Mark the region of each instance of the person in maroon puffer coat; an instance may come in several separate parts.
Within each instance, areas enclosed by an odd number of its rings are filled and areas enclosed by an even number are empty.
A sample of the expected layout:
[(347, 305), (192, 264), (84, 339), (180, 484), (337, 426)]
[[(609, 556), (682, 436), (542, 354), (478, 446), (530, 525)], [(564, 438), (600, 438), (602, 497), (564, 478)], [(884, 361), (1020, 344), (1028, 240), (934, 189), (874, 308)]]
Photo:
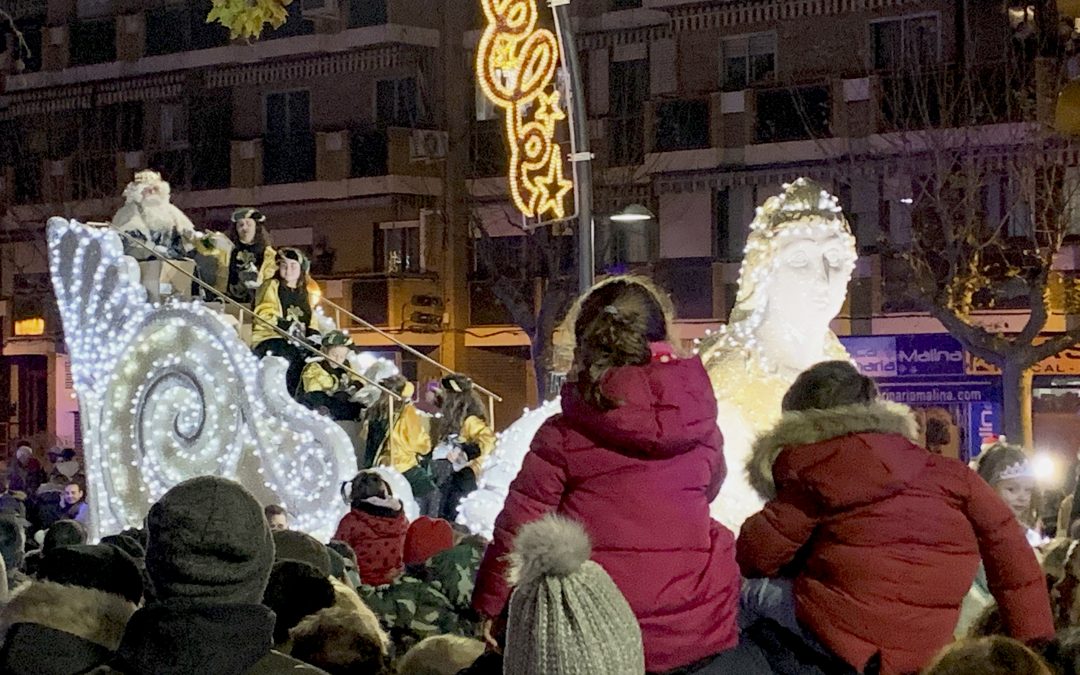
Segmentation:
[(341, 520), (333, 538), (347, 543), (356, 554), (361, 582), (368, 586), (379, 586), (391, 583), (399, 577), (404, 569), (403, 560), (404, 544), (408, 526), (400, 501), (393, 497), (388, 484), (374, 471), (362, 471), (352, 480), (349, 493), (351, 509)]
[(883, 674), (914, 672), (927, 664), (938, 650), (951, 641), (961, 605), (982, 557), (990, 585), (1011, 636), (1026, 642), (1053, 638), (1054, 632), (1043, 574), (1018, 522), (1002, 499), (973, 471), (959, 461), (932, 454), (915, 443), (919, 433), (909, 408), (878, 400), (876, 385), (849, 363), (836, 361), (819, 364), (800, 375), (783, 400), (784, 415), (775, 428), (757, 442), (748, 468), (752, 485), (769, 500), (762, 511), (745, 521), (737, 542), (738, 563), (746, 577), (793, 576), (793, 581), (752, 579), (744, 590), (742, 622), (749, 623), (755, 616), (771, 619), (803, 637), (811, 645), (823, 646), (858, 671), (878, 660)]
[(736, 616), (740, 581), (734, 558), (734, 535), (709, 517), (709, 504), (717, 494), (725, 473), (721, 435), (716, 423), (716, 405), (709, 379), (698, 358), (679, 358), (670, 346), (665, 302), (642, 281), (629, 277), (615, 277), (599, 284), (583, 299), (576, 324), (575, 380), (562, 388), (562, 414), (546, 421), (536, 435), (495, 525), (494, 538), (484, 555), (473, 596), (473, 608), (490, 620), (501, 616), (509, 599), (505, 558), (519, 527), (554, 511), (583, 525), (593, 543), (592, 559), (606, 570), (628, 601), (640, 623), (648, 671), (667, 671), (703, 661), (737, 644)]

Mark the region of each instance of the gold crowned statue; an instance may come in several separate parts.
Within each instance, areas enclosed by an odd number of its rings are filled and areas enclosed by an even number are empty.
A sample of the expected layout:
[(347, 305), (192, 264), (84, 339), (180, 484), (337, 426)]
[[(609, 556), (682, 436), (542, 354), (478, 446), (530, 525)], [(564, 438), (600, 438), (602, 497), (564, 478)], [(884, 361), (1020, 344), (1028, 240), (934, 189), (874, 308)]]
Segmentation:
[(743, 521), (762, 507), (763, 502), (747, 481), (746, 466), (755, 437), (773, 426), (780, 417), (782, 398), (801, 371), (821, 361), (850, 359), (829, 325), (842, 308), (857, 256), (854, 238), (835, 197), (814, 181), (800, 178), (757, 208), (741, 264), (737, 297), (726, 327), (704, 339), (698, 349), (713, 384), (718, 402), (718, 423), (724, 435), (728, 475), (713, 508), (713, 517), (737, 532)]

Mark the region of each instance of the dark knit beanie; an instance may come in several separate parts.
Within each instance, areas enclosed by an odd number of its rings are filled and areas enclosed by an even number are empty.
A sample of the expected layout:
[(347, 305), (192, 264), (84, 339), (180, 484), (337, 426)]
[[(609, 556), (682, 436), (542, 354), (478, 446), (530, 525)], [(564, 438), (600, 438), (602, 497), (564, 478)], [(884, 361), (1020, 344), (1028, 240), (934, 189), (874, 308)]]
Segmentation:
[(38, 571), (38, 578), (62, 584), (94, 589), (120, 596), (134, 604), (139, 604), (143, 593), (142, 576), (134, 560), (128, 554), (113, 546), (84, 544), (58, 547), (47, 552), (43, 555)]
[(275, 562), (290, 560), (304, 562), (319, 570), (324, 576), (331, 576), (332, 572), (330, 556), (325, 545), (309, 535), (305, 533), (293, 530), (280, 530), (272, 532), (275, 548)]
[(285, 560), (274, 564), (262, 603), (276, 614), (274, 633), (275, 643), (279, 645), (287, 641), (289, 631), (299, 623), (301, 619), (322, 609), (333, 606), (335, 601), (335, 594), (333, 586), (327, 576), (310, 564), (294, 560)]
[(84, 526), (78, 521), (67, 519), (55, 521), (46, 531), (42, 545), (42, 551), (47, 552), (60, 547), (86, 544), (88, 540), (88, 534)]
[(145, 550), (139, 542), (132, 538), (126, 535), (121, 534), (119, 535), (110, 535), (101, 538), (100, 543), (113, 546), (122, 550), (138, 562), (145, 560)]
[(346, 572), (346, 561), (340, 553), (330, 547), (326, 547), (327, 552), (330, 560), (330, 564), (331, 576), (344, 580)]
[(147, 520), (148, 540), (146, 564), (158, 601), (181, 599), (203, 601), (216, 604), (259, 604), (265, 589), (274, 557), (273, 541), (260, 504), (247, 490), (234, 481), (212, 476), (202, 476), (185, 481), (170, 489), (150, 510)]

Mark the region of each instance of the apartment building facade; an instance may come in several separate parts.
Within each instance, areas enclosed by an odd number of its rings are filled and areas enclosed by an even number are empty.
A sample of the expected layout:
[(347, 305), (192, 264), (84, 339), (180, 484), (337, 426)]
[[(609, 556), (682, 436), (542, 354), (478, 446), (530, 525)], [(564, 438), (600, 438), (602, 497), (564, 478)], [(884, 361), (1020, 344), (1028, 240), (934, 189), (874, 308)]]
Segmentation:
[[(496, 412), (500, 428), (535, 400), (528, 340), (492, 291), (501, 270), (481, 259), (472, 222), (479, 221), (512, 267), (523, 238), (507, 196), (505, 151), (498, 114), (480, 96), (470, 64), (484, 19), (473, 2), (462, 0), (293, 0), (288, 23), (251, 44), (229, 42), (226, 30), (204, 22), (210, 1), (18, 0), (12, 13), (26, 43), (7, 35), (0, 113), (0, 205), (4, 205), (0, 296), (5, 297), (5, 359), (12, 367), (12, 400), (45, 399), (51, 414), (10, 411), (21, 433), (74, 434), (78, 425), (56, 420), (75, 412), (61, 407), (64, 360), (55, 310), (49, 308), (42, 225), (47, 214), (105, 220), (116, 210), (123, 185), (141, 167), (157, 168), (173, 186), (174, 201), (201, 227), (222, 227), (235, 205), (260, 206), (276, 243), (307, 248), (326, 296), (426, 353), (486, 383), (506, 399)], [(796, 175), (812, 175), (835, 189), (855, 228), (861, 256), (840, 333), (939, 332), (941, 327), (892, 302), (876, 242), (910, 221), (910, 195), (886, 167), (840, 178), (831, 150), (882, 134), (888, 123), (885, 79), (911, 59), (944, 67), (998, 56), (1011, 31), (1007, 3), (949, 0), (573, 0), (597, 182), (598, 271), (644, 268), (672, 292), (679, 310), (681, 337), (688, 341), (721, 324), (733, 300), (739, 259), (754, 207)], [(370, 332), (356, 331), (357, 342), (397, 355), (407, 374), (423, 382), (435, 372)], [(615, 225), (606, 217), (630, 203), (644, 204), (658, 217), (633, 228)]]
[[(0, 167), (0, 203), (4, 206), (2, 275), (5, 304), (5, 351), (12, 402), (9, 436), (42, 436), (48, 442), (74, 442), (79, 428), (70, 390), (53, 386), (66, 370), (58, 317), (50, 296), (44, 245), (44, 219), (52, 214), (97, 221), (109, 219), (118, 207), (123, 187), (140, 168), (155, 168), (171, 183), (173, 199), (200, 228), (223, 229), (235, 206), (252, 205), (264, 211), (274, 244), (298, 246), (311, 254), (313, 275), (321, 282), (325, 297), (419, 350), (494, 387), (505, 399), (495, 410), (500, 421), (514, 418), (528, 401), (527, 340), (489, 345), (468, 330), (467, 237), (455, 223), (453, 203), (460, 199), (445, 177), (465, 173), (447, 134), (468, 135), (466, 108), (447, 102), (472, 87), (460, 39), (470, 27), (453, 2), (418, 0), (295, 1), (286, 24), (253, 43), (231, 42), (224, 27), (204, 22), (211, 2), (98, 2), (51, 0), (17, 3), (11, 14), (21, 38), (9, 30), (0, 66), (5, 74), (0, 116), (4, 151)], [(424, 383), (439, 371), (343, 317), (359, 342), (398, 360), (405, 374)]]

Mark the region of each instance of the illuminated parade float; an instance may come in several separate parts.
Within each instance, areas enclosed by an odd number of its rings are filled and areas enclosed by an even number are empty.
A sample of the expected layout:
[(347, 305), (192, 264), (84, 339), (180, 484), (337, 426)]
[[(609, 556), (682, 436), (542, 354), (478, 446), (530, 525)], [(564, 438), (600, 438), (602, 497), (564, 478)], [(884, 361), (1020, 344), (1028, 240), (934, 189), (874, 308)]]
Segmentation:
[[(79, 400), (93, 532), (102, 533), (140, 525), (149, 508), (168, 488), (187, 478), (207, 474), (236, 478), (265, 503), (282, 504), (294, 515), (297, 528), (327, 539), (343, 508), (339, 484), (355, 475), (357, 465), (352, 442), (343, 428), (327, 417), (302, 405), (289, 395), (285, 382), (286, 362), (279, 357), (256, 358), (229, 315), (198, 299), (152, 304), (140, 279), (140, 268), (125, 252), (120, 232), (53, 217), (48, 224), (50, 267), (70, 355), (75, 390)], [(407, 482), (391, 469), (382, 469), (413, 516), (416, 510)]]
[[(358, 469), (356, 442), (342, 425), (294, 400), (286, 384), (288, 362), (272, 355), (259, 360), (238, 328), (236, 314), (209, 292), (210, 303), (188, 295), (159, 302), (167, 276), (205, 286), (181, 261), (190, 243), (218, 236), (199, 232), (168, 200), (168, 185), (152, 172), (142, 172), (125, 192), (126, 203), (111, 224), (87, 224), (55, 218), (47, 224), (51, 272), (70, 354), (85, 447), (93, 530), (100, 534), (140, 525), (150, 505), (171, 486), (194, 475), (211, 474), (236, 478), (265, 503), (279, 503), (294, 514), (296, 527), (325, 538), (343, 507), (340, 488)], [(835, 197), (813, 181), (798, 179), (756, 209), (741, 269), (737, 301), (726, 326), (698, 345), (720, 401), (718, 422), (724, 434), (729, 474), (716, 504), (716, 515), (735, 530), (760, 504), (743, 471), (752, 439), (780, 416), (780, 397), (799, 372), (819, 361), (849, 357), (828, 325), (841, 309), (856, 260), (854, 238)], [(591, 284), (592, 260), (589, 154), (586, 135), (571, 122), (582, 106), (577, 62), (563, 63), (573, 39), (557, 10), (551, 31), (533, 0), (482, 0), (487, 25), (477, 48), (476, 73), (482, 92), (503, 112), (509, 159), (509, 193), (527, 228), (578, 220), (583, 287)], [(538, 427), (560, 409), (557, 399), (526, 413), (505, 431), (478, 478), (478, 489), (462, 501), (457, 521), (488, 536)], [(357, 380), (379, 395), (386, 369), (372, 361), (352, 363)], [(412, 517), (418, 512), (407, 481), (390, 468), (381, 468)], [(334, 324), (312, 303), (316, 322)], [(156, 229), (170, 233), (166, 241), (155, 241)]]

